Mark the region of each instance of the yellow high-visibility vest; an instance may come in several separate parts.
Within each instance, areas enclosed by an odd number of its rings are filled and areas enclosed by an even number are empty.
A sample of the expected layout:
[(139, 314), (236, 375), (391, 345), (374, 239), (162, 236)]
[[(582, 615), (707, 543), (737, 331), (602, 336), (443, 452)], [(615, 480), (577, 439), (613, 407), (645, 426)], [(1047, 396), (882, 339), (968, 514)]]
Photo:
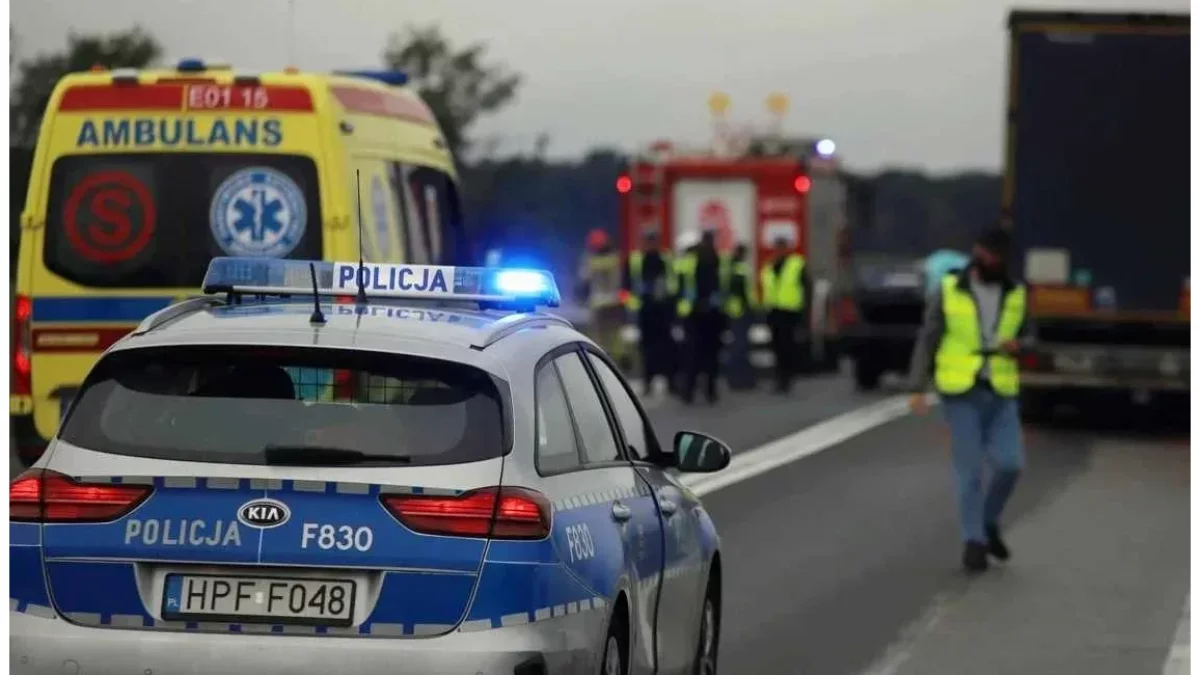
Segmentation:
[(589, 297), (589, 304), (592, 309), (612, 306), (620, 303), (619, 293), (620, 285), (620, 259), (616, 253), (588, 255), (587, 270), (590, 290)]
[[(975, 385), (978, 374), (984, 365), (984, 357), (981, 353), (984, 344), (976, 302), (970, 292), (959, 288), (959, 277), (947, 276), (942, 279), (942, 306), (945, 319), (945, 331), (935, 356), (935, 387), (941, 394), (952, 395), (965, 393)], [(996, 328), (995, 343), (999, 344), (1007, 340), (1016, 339), (1025, 316), (1026, 294), (1024, 286), (1017, 285), (1005, 294)], [(1016, 396), (1019, 389), (1019, 365), (1016, 357), (1000, 353), (987, 357), (991, 384), (996, 393), (1005, 396)]]
[(760, 273), (760, 279), (762, 287), (762, 303), (764, 308), (798, 312), (803, 309), (805, 300), (801, 280), (806, 258), (798, 254), (788, 254), (780, 272), (776, 274), (773, 262), (764, 265)]
[[(732, 319), (740, 318), (748, 308), (746, 307), (747, 301), (750, 308), (756, 306), (756, 294), (750, 265), (744, 262), (738, 262), (733, 264), (729, 287), (731, 291), (725, 303), (725, 312)], [(746, 299), (732, 293), (732, 281), (734, 277), (741, 278), (744, 284)]]
[[(689, 253), (679, 259), (676, 265), (676, 274), (682, 277), (683, 283), (682, 292), (677, 302), (677, 315), (682, 318), (690, 315), (696, 301), (695, 276), (697, 264), (697, 254)], [(722, 254), (719, 258), (718, 283), (718, 294), (723, 297), (728, 293), (731, 265), (730, 258)], [(722, 303), (719, 297), (713, 305), (720, 307)]]
[[(630, 291), (623, 302), (629, 311), (638, 311), (641, 307), (641, 296), (646, 293), (642, 277), (642, 270), (645, 254), (641, 250), (630, 253), (629, 259)], [(670, 254), (666, 252), (659, 252), (664, 264), (665, 292), (668, 296), (676, 294), (676, 273), (674, 269), (674, 263)]]

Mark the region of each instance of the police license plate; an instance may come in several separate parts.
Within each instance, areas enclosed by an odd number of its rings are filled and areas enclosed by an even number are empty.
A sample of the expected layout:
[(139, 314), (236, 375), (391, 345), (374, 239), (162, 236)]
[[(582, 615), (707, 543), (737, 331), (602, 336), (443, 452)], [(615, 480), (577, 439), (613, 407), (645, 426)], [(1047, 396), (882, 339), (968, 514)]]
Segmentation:
[(318, 579), (294, 579), (259, 577), (237, 577), (175, 574), (167, 577), (163, 600), (163, 618), (169, 620), (224, 620), (233, 621), (295, 623), (330, 626), (347, 626), (352, 625), (355, 590), (354, 581)]

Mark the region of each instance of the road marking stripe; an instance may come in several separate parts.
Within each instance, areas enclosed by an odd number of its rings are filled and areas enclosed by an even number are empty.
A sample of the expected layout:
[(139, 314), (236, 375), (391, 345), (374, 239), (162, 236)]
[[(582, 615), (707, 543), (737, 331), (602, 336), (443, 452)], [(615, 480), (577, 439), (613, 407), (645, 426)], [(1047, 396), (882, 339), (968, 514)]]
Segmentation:
[(1182, 615), (1177, 628), (1173, 643), (1163, 668), (1163, 675), (1185, 675), (1190, 672), (1190, 592), (1184, 603)]
[(679, 479), (698, 495), (704, 495), (759, 475), (778, 467), (818, 453), (860, 434), (908, 414), (908, 395), (897, 395), (829, 419), (782, 438), (752, 449), (735, 454), (729, 466), (720, 472), (705, 474), (682, 474)]
[(924, 635), (932, 631), (943, 617), (950, 603), (960, 595), (962, 591), (946, 591), (936, 595), (918, 617), (903, 627), (898, 636), (883, 652), (879, 658), (863, 671), (862, 675), (896, 675), (904, 663), (908, 661), (917, 642)]

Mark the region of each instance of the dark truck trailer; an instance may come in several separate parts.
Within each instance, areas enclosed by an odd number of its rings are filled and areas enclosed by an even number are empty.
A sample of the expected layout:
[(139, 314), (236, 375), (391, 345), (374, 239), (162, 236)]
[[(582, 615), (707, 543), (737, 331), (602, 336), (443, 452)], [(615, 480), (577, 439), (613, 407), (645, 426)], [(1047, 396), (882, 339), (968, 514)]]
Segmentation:
[(1164, 393), (1190, 394), (1190, 237), (1190, 20), (1188, 15), (1074, 13), (1015, 11), (1010, 16), (1010, 81), (1003, 204), (1005, 218), (1012, 225), (1017, 264), (1029, 286), (1029, 303), (1039, 347), (1022, 357), (1023, 406), (1031, 416), (1041, 416), (1057, 402), (1073, 402), (1081, 395), (1109, 395), (1144, 404)]

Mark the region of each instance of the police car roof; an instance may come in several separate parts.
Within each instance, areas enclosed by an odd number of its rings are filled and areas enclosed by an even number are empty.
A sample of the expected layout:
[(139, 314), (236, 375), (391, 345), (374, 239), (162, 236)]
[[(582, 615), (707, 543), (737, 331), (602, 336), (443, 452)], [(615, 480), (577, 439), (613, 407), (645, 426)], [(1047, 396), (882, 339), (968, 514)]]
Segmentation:
[[(532, 310), (539, 305), (557, 306), (560, 296), (552, 274), (543, 270), (217, 257), (211, 261), (201, 288), (209, 295), (174, 305), (147, 317), (118, 347), (234, 344), (321, 347), (409, 354), (468, 361), (508, 335), (531, 327), (557, 328), (556, 333), (578, 336), (566, 319)], [(365, 300), (352, 297), (366, 292)], [(475, 309), (483, 305), (497, 309)]]
[[(540, 326), (554, 326), (573, 331), (570, 323), (561, 317), (539, 312), (521, 313), (475, 310), (429, 301), (382, 298), (372, 300), (366, 305), (331, 302), (329, 298), (322, 298), (321, 307), (326, 323), (315, 327), (308, 321), (314, 309), (311, 297), (296, 296), (286, 299), (248, 300), (240, 304), (214, 304), (204, 307), (202, 303), (154, 325), (155, 316), (149, 319), (118, 348), (212, 344), (266, 344), (282, 346), (303, 346), (391, 352), (473, 361), (471, 354), (479, 354), (490, 345), (521, 329)], [(159, 313), (173, 312), (171, 307)]]

